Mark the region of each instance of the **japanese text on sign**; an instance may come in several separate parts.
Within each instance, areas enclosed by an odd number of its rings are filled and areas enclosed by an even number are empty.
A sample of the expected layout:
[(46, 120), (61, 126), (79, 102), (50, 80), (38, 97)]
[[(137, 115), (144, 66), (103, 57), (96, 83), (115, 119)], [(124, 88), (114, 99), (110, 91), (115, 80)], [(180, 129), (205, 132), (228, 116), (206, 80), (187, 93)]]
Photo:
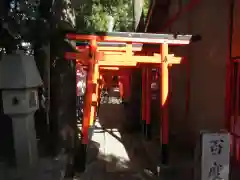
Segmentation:
[(229, 165), (230, 145), (230, 137), (228, 133), (203, 133), (202, 136), (202, 149), (201, 170), (201, 180), (228, 180), (229, 178)]

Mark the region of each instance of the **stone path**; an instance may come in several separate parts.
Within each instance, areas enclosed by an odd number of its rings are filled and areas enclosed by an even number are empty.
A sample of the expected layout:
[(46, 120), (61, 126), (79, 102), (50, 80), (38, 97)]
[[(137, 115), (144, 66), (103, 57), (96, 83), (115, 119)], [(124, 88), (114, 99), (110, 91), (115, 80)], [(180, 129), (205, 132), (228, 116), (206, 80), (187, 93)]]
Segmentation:
[[(88, 160), (86, 172), (81, 175), (80, 178), (75, 178), (81, 180), (114, 180), (153, 180), (157, 178), (148, 170), (151, 164), (145, 151), (144, 150), (141, 138), (143, 138), (139, 134), (135, 134), (127, 132), (124, 130), (127, 123), (131, 119), (126, 119), (124, 111), (124, 108), (122, 104), (102, 104), (100, 110), (99, 118), (96, 123), (96, 127), (94, 133), (91, 144), (88, 151)], [(113, 93), (110, 93), (110, 97), (117, 97), (117, 92)]]
[[(66, 163), (66, 158), (63, 154), (53, 161), (49, 159), (41, 159), (39, 165), (38, 169), (32, 172), (27, 179), (17, 179), (16, 172), (9, 170), (0, 167), (0, 180), (158, 180), (178, 180), (183, 178), (184, 180), (193, 180), (183, 177), (185, 171), (188, 175), (192, 168), (180, 168), (180, 170), (168, 171), (167, 178), (157, 177), (151, 172), (156, 171), (156, 164), (158, 163), (159, 159), (157, 155), (159, 155), (159, 144), (153, 141), (148, 142), (144, 141), (142, 136), (137, 133), (129, 132), (129, 128), (126, 128), (131, 120), (125, 117), (124, 106), (118, 103), (105, 104), (101, 104), (99, 118), (96, 123), (93, 137), (88, 149), (87, 166), (86, 171), (79, 176), (73, 179), (64, 179), (63, 176)], [(109, 93), (109, 97), (118, 97), (119, 92), (115, 91)]]

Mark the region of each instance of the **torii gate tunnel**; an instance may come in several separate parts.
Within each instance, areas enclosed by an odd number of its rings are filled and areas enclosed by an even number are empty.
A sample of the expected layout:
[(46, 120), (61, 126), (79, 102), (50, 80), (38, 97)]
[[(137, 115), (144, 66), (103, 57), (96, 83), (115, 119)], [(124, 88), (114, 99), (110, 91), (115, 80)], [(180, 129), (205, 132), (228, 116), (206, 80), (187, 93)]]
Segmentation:
[[(93, 125), (99, 103), (101, 86), (101, 80), (105, 73), (107, 72), (111, 74), (117, 73), (126, 79), (130, 80), (130, 75), (129, 71), (123, 71), (127, 68), (142, 68), (142, 119), (146, 125), (146, 132), (150, 123), (150, 106), (151, 96), (150, 92), (151, 80), (150, 72), (152, 67), (159, 67), (160, 71), (160, 99), (161, 125), (161, 158), (161, 163), (166, 164), (168, 163), (168, 149), (169, 139), (168, 104), (169, 82), (169, 66), (181, 63), (182, 59), (181, 57), (175, 57), (174, 54), (169, 54), (169, 45), (187, 45), (194, 39), (192, 35), (157, 34), (143, 33), (113, 32), (109, 33), (84, 34), (67, 34), (66, 36), (68, 39), (87, 43), (79, 49), (77, 53), (73, 52), (68, 52), (65, 54), (65, 58), (71, 60), (75, 59), (77, 63), (83, 66), (87, 69), (87, 84), (84, 105), (82, 133), (82, 137), (81, 142), (86, 151), (87, 145), (89, 141), (89, 128)], [(126, 81), (123, 84), (123, 90), (130, 91), (130, 81)]]

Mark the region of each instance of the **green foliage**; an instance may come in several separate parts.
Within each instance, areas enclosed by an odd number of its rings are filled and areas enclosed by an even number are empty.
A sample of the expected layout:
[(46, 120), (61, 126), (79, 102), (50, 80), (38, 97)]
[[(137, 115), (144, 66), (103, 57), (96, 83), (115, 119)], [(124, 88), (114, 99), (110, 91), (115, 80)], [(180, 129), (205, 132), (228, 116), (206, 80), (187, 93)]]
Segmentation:
[[(49, 30), (49, 26), (46, 21), (46, 19), (42, 18), (39, 10), (40, 4), (39, 0), (29, 0), (24, 1), (14, 0), (3, 0), (4, 8), (3, 6), (5, 12), (0, 18), (0, 47), (4, 50), (10, 53), (18, 49), (23, 49), (27, 52), (32, 51), (33, 46), (37, 44), (41, 41), (42, 42), (48, 38), (46, 34), (46, 30)], [(38, 31), (43, 33), (32, 33)], [(41, 30), (39, 31), (39, 27)]]
[(84, 0), (81, 4), (76, 10), (77, 14), (77, 25), (79, 32), (90, 32), (103, 31), (107, 31), (107, 28), (108, 22), (107, 18), (110, 14), (114, 19), (114, 31), (132, 31), (133, 29), (133, 20), (132, 1), (128, 0)]
[(144, 20), (147, 16), (150, 5), (150, 0), (144, 0), (144, 4), (143, 8)]

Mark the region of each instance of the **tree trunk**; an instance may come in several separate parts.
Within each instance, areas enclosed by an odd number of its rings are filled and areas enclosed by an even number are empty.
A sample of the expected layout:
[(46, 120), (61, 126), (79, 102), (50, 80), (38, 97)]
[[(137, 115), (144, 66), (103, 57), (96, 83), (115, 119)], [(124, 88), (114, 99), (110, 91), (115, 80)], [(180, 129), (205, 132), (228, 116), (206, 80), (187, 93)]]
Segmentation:
[[(51, 78), (50, 83), (50, 110), (51, 136), (53, 137), (51, 143), (50, 143), (52, 147), (49, 149), (53, 150), (53, 154), (57, 154), (63, 147), (65, 145), (65, 148), (72, 148), (73, 144), (66, 144), (68, 142), (73, 142), (73, 136), (70, 141), (65, 135), (74, 134), (76, 129), (76, 83), (75, 62), (71, 61), (64, 60), (64, 53), (68, 51), (72, 51), (69, 45), (65, 42), (65, 38), (62, 32), (70, 30), (74, 30), (75, 26), (75, 14), (71, 4), (71, 0), (56, 0), (53, 6), (53, 11), (52, 24), (57, 26), (52, 26), (51, 47), (50, 74)], [(73, 12), (68, 14), (67, 12)]]
[(134, 20), (134, 30), (137, 31), (143, 31), (144, 29), (144, 16), (143, 12), (144, 0), (133, 0), (133, 4)]
[[(137, 68), (134, 68), (132, 71), (132, 82), (131, 87), (132, 85), (131, 91), (135, 93), (131, 93), (130, 104), (130, 112), (135, 112), (134, 114), (130, 113), (130, 118), (134, 121), (131, 121), (130, 128), (131, 132), (133, 130), (140, 130), (141, 126), (140, 122), (141, 122), (141, 79), (141, 69)], [(143, 6), (144, 0), (133, 0), (134, 20), (134, 30), (137, 32), (142, 32), (144, 29), (144, 21)]]
[(7, 15), (9, 8), (9, 0), (1, 0), (0, 3), (0, 18), (5, 17), (7, 17)]

